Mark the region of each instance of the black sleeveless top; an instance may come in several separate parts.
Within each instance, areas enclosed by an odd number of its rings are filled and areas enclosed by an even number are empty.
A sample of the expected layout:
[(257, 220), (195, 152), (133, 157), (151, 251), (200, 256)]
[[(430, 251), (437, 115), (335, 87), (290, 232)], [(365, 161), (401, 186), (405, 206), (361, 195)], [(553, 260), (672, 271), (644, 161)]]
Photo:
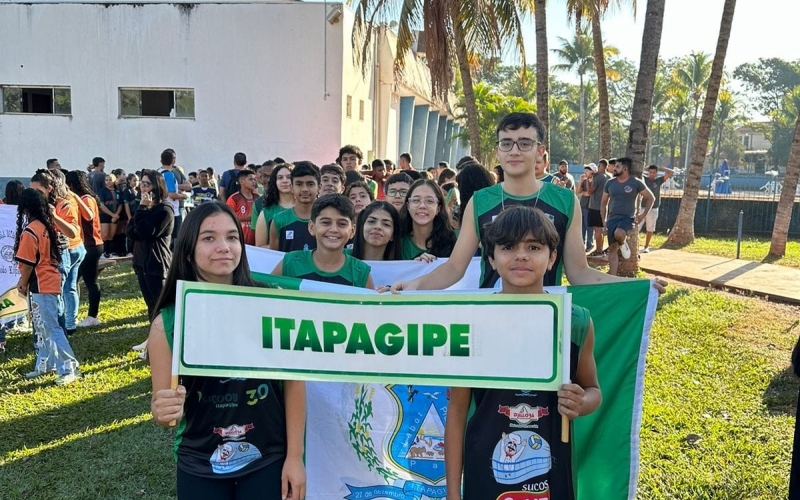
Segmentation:
[[(467, 423), (464, 446), (463, 500), (574, 500), (575, 496), (572, 474), (571, 443), (561, 442), (562, 418), (558, 411), (557, 392), (496, 389), (472, 389), (474, 412)], [(572, 306), (571, 378), (575, 376), (581, 346), (587, 333), (590, 319), (588, 310), (578, 306)]]
[[(186, 389), (186, 399), (184, 405), (184, 415), (178, 426), (175, 438), (174, 451), (178, 467), (185, 472), (202, 477), (217, 478), (222, 476), (232, 478), (244, 476), (285, 458), (287, 449), (286, 423), (283, 388), (280, 381), (233, 378), (229, 379), (206, 377), (183, 376), (180, 382)], [(164, 327), (169, 344), (172, 349), (174, 322), (174, 306), (169, 306), (161, 310)]]

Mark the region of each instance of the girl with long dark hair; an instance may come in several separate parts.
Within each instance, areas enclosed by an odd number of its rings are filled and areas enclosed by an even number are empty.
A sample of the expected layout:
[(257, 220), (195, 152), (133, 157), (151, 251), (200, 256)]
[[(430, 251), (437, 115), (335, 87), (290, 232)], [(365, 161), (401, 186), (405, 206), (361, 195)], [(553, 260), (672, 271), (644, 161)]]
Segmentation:
[(87, 174), (82, 171), (76, 170), (66, 173), (66, 183), (70, 190), (83, 201), (88, 208), (88, 213), (81, 212), (81, 226), (84, 245), (86, 254), (78, 269), (78, 274), (83, 280), (88, 292), (88, 316), (76, 324), (79, 328), (97, 326), (101, 324), (98, 318), (101, 290), (98, 281), (98, 266), (100, 257), (104, 251), (99, 218), (99, 211), (96, 196), (90, 188)]
[(255, 246), (267, 248), (269, 241), (269, 227), (273, 219), (276, 215), (284, 210), (294, 207), (295, 202), (292, 190), (291, 171), (293, 167), (291, 163), (283, 163), (275, 166), (270, 176), (269, 186), (262, 211), (258, 214), (254, 213), (254, 221), (251, 221), (251, 227), (255, 227)]
[[(461, 196), (461, 206), (465, 208), (475, 192), (495, 184), (494, 179), (489, 171), (482, 165), (476, 162), (469, 162), (463, 166), (456, 178)], [(459, 211), (457, 215), (457, 219), (460, 225), (463, 217), (463, 211)]]
[[(401, 242), (401, 251), (403, 260), (410, 260), (419, 258), (427, 254), (433, 258), (444, 258), (449, 257), (456, 242), (456, 235), (453, 228), (450, 214), (446, 206), (442, 190), (434, 181), (422, 179), (414, 182), (410, 188), (406, 197), (405, 204), (401, 212), (401, 231), (403, 235)], [(422, 260), (430, 260), (429, 257)]]
[(59, 322), (59, 316), (63, 311), (64, 305), (61, 298), (61, 278), (58, 268), (62, 256), (49, 203), (44, 194), (36, 189), (26, 189), (20, 196), (17, 212), (17, 229), (14, 247), (15, 259), (18, 263), (21, 275), (17, 285), (17, 290), (21, 295), (29, 297), (31, 318), (35, 340), (36, 359), (34, 370), (25, 376), (30, 379), (45, 375), (51, 371), (57, 371), (56, 385), (70, 384), (79, 378), (78, 363), (66, 337), (66, 332)]
[(148, 310), (148, 319), (152, 320), (156, 302), (161, 292), (172, 256), (170, 248), (174, 219), (172, 208), (166, 201), (167, 189), (162, 174), (154, 170), (144, 170), (140, 184), (141, 190), (141, 200), (139, 206), (128, 224), (127, 235), (134, 243), (132, 265)]
[(5, 196), (3, 199), (3, 204), (14, 205), (18, 205), (19, 201), (19, 197), (24, 189), (24, 185), (21, 181), (17, 180), (11, 180), (6, 184), (5, 191)]
[(355, 234), (351, 256), (361, 260), (401, 260), (401, 239), (399, 214), (393, 205), (385, 201), (374, 201), (365, 207), (358, 215)]
[[(302, 499), (305, 495), (306, 476), (303, 462), (305, 422), (305, 386), (304, 382), (249, 379), (228, 379), (188, 376), (182, 377), (177, 388), (171, 388), (171, 372), (176, 286), (178, 280), (256, 287), (250, 273), (241, 225), (232, 210), (222, 202), (212, 201), (200, 205), (191, 211), (182, 225), (175, 247), (175, 253), (163, 291), (157, 303), (148, 341), (153, 393), (151, 410), (156, 422), (164, 427), (179, 421), (174, 450), (177, 463), (177, 496), (179, 500), (200, 498), (231, 499), (237, 498)], [(247, 430), (246, 440), (232, 440), (222, 432), (214, 433), (210, 429), (224, 429), (252, 422), (255, 426)], [(227, 399), (239, 401), (239, 405), (226, 405), (212, 409), (206, 402)], [(236, 452), (237, 467), (231, 467), (227, 457)], [(267, 396), (254, 398), (253, 393)]]

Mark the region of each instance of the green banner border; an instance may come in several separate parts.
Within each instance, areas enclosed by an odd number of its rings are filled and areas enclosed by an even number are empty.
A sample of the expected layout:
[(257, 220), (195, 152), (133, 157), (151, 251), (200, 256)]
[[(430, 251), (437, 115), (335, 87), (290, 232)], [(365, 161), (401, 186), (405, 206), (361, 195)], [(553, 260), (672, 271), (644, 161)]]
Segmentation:
[[(554, 294), (532, 295), (485, 294), (393, 295), (334, 294), (270, 288), (250, 288), (182, 281), (181, 310), (186, 312), (186, 300), (190, 294), (250, 297), (271, 297), (300, 302), (334, 304), (391, 306), (400, 305), (434, 305), (438, 306), (457, 305), (543, 305), (551, 307), (555, 327), (553, 333), (553, 372), (549, 378), (539, 379), (512, 377), (449, 375), (435, 375), (411, 373), (380, 373), (368, 372), (249, 367), (218, 365), (211, 366), (186, 363), (184, 359), (184, 327), (183, 314), (176, 316), (175, 330), (180, 336), (179, 371), (181, 375), (259, 378), (297, 380), (388, 384), (405, 383), (478, 387), (489, 388), (500, 387), (512, 389), (553, 390), (560, 386), (563, 367), (563, 336), (564, 318), (558, 313), (563, 307), (563, 296)], [(535, 346), (524, 345), (519, 347), (531, 348)]]

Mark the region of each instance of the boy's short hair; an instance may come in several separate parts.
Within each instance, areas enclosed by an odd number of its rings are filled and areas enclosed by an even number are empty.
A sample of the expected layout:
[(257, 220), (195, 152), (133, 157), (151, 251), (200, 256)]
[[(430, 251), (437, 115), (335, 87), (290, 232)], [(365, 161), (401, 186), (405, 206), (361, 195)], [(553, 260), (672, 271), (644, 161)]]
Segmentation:
[(359, 163), (363, 158), (363, 154), (359, 147), (354, 145), (346, 145), (340, 148), (339, 153), (338, 159), (340, 160), (344, 154), (353, 154), (358, 157)]
[(598, 161), (598, 166), (602, 166), (607, 167), (608, 165), (609, 164), (607, 159), (603, 158)]
[(384, 167), (385, 169), (385, 164), (383, 160), (379, 159), (375, 159), (371, 162), (371, 166), (374, 170), (377, 167)]
[(96, 167), (101, 163), (105, 163), (105, 159), (101, 157), (97, 156), (99, 157), (94, 157), (92, 160), (92, 164), (95, 168)]
[(633, 164), (633, 160), (627, 157), (617, 158), (616, 162), (620, 164), (624, 167), (630, 172), (632, 168)]
[(169, 149), (165, 149), (161, 154), (161, 159), (160, 157), (161, 165), (164, 166), (171, 165), (175, 160), (175, 153)]
[(320, 181), (320, 177), (321, 177), (319, 168), (313, 163), (309, 161), (299, 161), (294, 163), (294, 167), (291, 172), (290, 177), (293, 181), (296, 178), (308, 176), (313, 176), (316, 180), (319, 185)]
[(468, 155), (459, 159), (455, 166), (456, 170), (461, 170), (466, 164), (471, 163), (475, 163), (478, 161), (473, 157), (469, 155)]
[(423, 178), (421, 172), (416, 170), (407, 170), (406, 173), (412, 180), (412, 182)]
[(543, 244), (548, 246), (551, 254), (557, 250), (560, 238), (554, 225), (547, 216), (541, 210), (522, 205), (518, 205), (509, 208), (500, 213), (494, 221), (486, 224), (483, 245), (488, 255), (493, 257), (496, 246), (513, 245), (524, 240), (527, 235), (531, 234), (533, 238)]
[(247, 159), (245, 153), (241, 152), (237, 152), (234, 156), (233, 160), (235, 165), (242, 167), (244, 167), (247, 163)]
[(320, 176), (324, 175), (328, 173), (333, 173), (337, 175), (340, 179), (344, 186), (346, 180), (345, 173), (343, 169), (340, 165), (334, 164), (328, 164), (321, 167), (320, 172)]
[(344, 183), (346, 187), (350, 185), (355, 182), (362, 181), (366, 182), (366, 178), (358, 171), (346, 171), (345, 174), (345, 183)]
[(350, 200), (345, 196), (340, 194), (328, 194), (320, 197), (313, 203), (311, 211), (311, 221), (315, 222), (321, 211), (328, 207), (333, 208), (339, 212), (342, 215), (349, 218), (353, 222), (355, 222), (356, 215), (354, 206)]
[(359, 180), (350, 184), (347, 188), (344, 194), (345, 197), (349, 198), (351, 191), (356, 188), (363, 188), (367, 193), (370, 201), (374, 201), (374, 197), (372, 192), (365, 180)]
[(412, 157), (410, 153), (406, 152), (403, 152), (399, 157), (399, 158), (404, 159), (410, 164), (412, 163)]
[(388, 189), (390, 185), (397, 183), (406, 183), (410, 186), (413, 182), (413, 179), (405, 172), (398, 172), (388, 177), (384, 184), (384, 190)]
[(496, 131), (498, 138), (501, 131), (513, 130), (517, 130), (521, 128), (531, 128), (536, 129), (539, 143), (545, 143), (547, 132), (543, 124), (536, 114), (524, 112), (514, 112), (505, 116), (498, 124)]
[(192, 176), (197, 177), (198, 172), (190, 172), (189, 171), (188, 176)]
[(237, 179), (240, 183), (241, 185), (241, 179), (246, 177), (250, 175), (255, 175), (255, 172), (249, 169), (245, 168), (240, 170), (239, 170), (237, 175)]

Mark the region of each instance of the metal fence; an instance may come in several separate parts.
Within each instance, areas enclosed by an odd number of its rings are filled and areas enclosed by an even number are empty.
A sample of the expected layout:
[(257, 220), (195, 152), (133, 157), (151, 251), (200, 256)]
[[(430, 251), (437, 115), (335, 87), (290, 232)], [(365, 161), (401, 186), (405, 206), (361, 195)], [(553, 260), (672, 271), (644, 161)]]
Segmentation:
[[(695, 232), (699, 234), (716, 233), (735, 233), (737, 230), (739, 211), (744, 213), (744, 233), (752, 235), (771, 235), (774, 224), (776, 211), (783, 187), (783, 177), (769, 175), (759, 176), (723, 176), (706, 174), (702, 177), (695, 217)], [(659, 232), (665, 232), (673, 226), (683, 194), (684, 175), (677, 174), (662, 186), (658, 225)], [(800, 185), (796, 191), (789, 231), (789, 236), (800, 236)]]

